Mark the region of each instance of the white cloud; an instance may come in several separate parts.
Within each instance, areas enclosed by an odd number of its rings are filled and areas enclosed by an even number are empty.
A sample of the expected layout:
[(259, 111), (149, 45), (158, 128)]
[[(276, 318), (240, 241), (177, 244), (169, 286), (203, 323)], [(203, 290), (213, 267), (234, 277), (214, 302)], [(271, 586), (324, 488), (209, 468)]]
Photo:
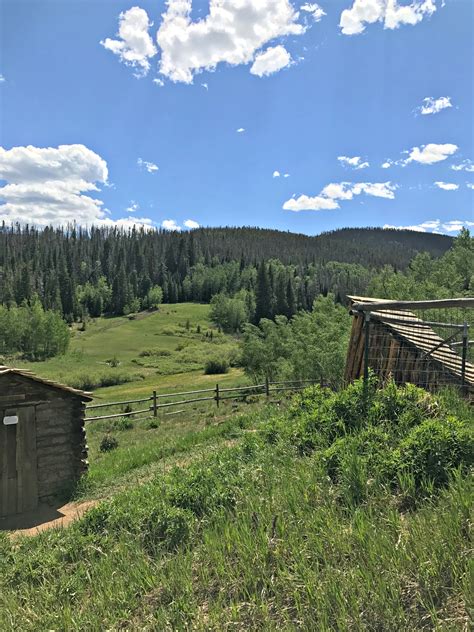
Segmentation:
[(250, 69), (251, 74), (261, 77), (270, 75), (288, 66), (292, 63), (291, 57), (287, 50), (281, 45), (269, 48), (265, 51), (256, 55), (255, 60)]
[(138, 157), (137, 164), (140, 168), (144, 168), (149, 173), (153, 173), (159, 170), (159, 167), (154, 163), (153, 162), (145, 161)]
[(474, 183), (466, 183), (466, 186), (471, 189), (474, 189)]
[(102, 201), (85, 194), (99, 191), (98, 184), (108, 185), (108, 171), (106, 162), (97, 154), (83, 145), (61, 145), (56, 148), (40, 148), (32, 146), (14, 147), (9, 150), (0, 147), (0, 179), (7, 182), (0, 190), (0, 221), (27, 223), (41, 227), (49, 225), (59, 226), (74, 222), (80, 225), (111, 225), (126, 226), (134, 224), (152, 226), (152, 221), (147, 218), (123, 218), (115, 221), (108, 217)]
[(300, 7), (301, 10), (307, 12), (311, 14), (315, 22), (319, 22), (326, 14), (324, 10), (316, 3), (306, 3)]
[(277, 178), (281, 175), (279, 171), (275, 170), (272, 175), (273, 178)]
[(192, 83), (194, 75), (203, 70), (214, 70), (219, 63), (227, 63), (231, 65), (247, 64), (253, 61), (257, 52), (271, 41), (284, 36), (302, 34), (306, 28), (297, 22), (299, 14), (288, 0), (209, 0), (209, 13), (205, 18), (195, 21), (191, 21), (192, 0), (168, 0), (167, 7), (157, 34), (157, 41), (161, 50), (160, 73), (175, 82)]
[(452, 183), (446, 183), (441, 181), (437, 181), (433, 183), (439, 188), (447, 191), (451, 191), (459, 189), (459, 185)]
[(382, 227), (385, 229), (410, 230), (420, 232), (430, 232), (440, 234), (444, 232), (459, 232), (463, 227), (468, 228), (474, 227), (474, 222), (466, 220), (454, 220), (442, 221), (438, 219), (436, 220), (429, 220), (419, 224), (415, 225), (399, 226), (386, 224)]
[(288, 173), (286, 173), (282, 176), (285, 178), (291, 177), (290, 176), (290, 174)]
[(305, 210), (312, 210), (316, 211), (323, 210), (331, 210), (339, 208), (339, 204), (332, 199), (320, 196), (311, 197), (306, 195), (301, 195), (297, 198), (291, 198), (284, 203), (283, 209), (297, 212)]
[(244, 133), (246, 131), (245, 128), (241, 128), (243, 127), (239, 128), (235, 131), (238, 133)]
[(401, 164), (405, 165), (414, 161), (423, 164), (433, 164), (442, 161), (446, 159), (457, 151), (458, 147), (453, 144), (437, 144), (432, 143), (419, 147), (413, 147), (409, 154), (408, 158), (402, 161)]
[(338, 156), (338, 160), (343, 166), (350, 167), (354, 169), (363, 169), (369, 167), (369, 163), (367, 161), (363, 161), (361, 157), (357, 156), (353, 157), (343, 156)]
[(137, 69), (135, 76), (140, 77), (146, 75), (150, 68), (150, 64), (149, 60), (157, 54), (157, 50), (149, 33), (149, 29), (152, 25), (145, 10), (136, 6), (120, 14), (119, 19), (119, 24), (118, 39), (107, 38), (100, 42), (105, 48), (111, 51), (119, 57), (120, 61), (133, 68)]
[(468, 159), (466, 159), (461, 163), (456, 165), (452, 165), (451, 168), (452, 170), (459, 171), (474, 172), (474, 162)]
[(138, 203), (133, 200), (131, 200), (130, 205), (126, 210), (128, 211), (126, 212), (130, 212), (132, 213), (137, 211), (140, 207)]
[(171, 219), (166, 219), (162, 221), (161, 226), (163, 229), (171, 231), (181, 231), (181, 226), (178, 225), (175, 220)]
[(377, 22), (382, 22), (385, 29), (395, 29), (404, 24), (414, 25), (420, 22), (426, 16), (432, 15), (436, 10), (436, 5), (435, 0), (414, 0), (409, 4), (400, 5), (397, 0), (354, 0), (352, 7), (343, 11), (341, 14), (339, 25), (344, 35), (353, 35), (363, 33), (367, 24), (373, 24)]
[(0, 74), (0, 83), (2, 83), (6, 81), (6, 80), (3, 74)]
[(341, 208), (337, 200), (351, 200), (355, 196), (362, 194), (389, 199), (394, 199), (397, 186), (389, 182), (381, 183), (358, 183), (342, 182), (340, 183), (330, 183), (323, 188), (319, 195), (312, 197), (305, 195), (301, 195), (297, 198), (292, 198), (286, 201), (283, 206), (284, 210), (298, 211), (309, 210), (331, 210)]
[(209, 89), (209, 87), (207, 83), (201, 83), (201, 85), (207, 92)]
[(194, 220), (190, 219), (188, 219), (184, 221), (184, 226), (187, 228), (191, 229), (195, 229), (200, 228), (200, 224)]
[(159, 87), (163, 87), (165, 85), (163, 80), (159, 78), (155, 78), (152, 80), (154, 84), (158, 85)]
[(439, 113), (441, 110), (452, 107), (451, 98), (449, 97), (440, 97), (436, 99), (432, 97), (427, 97), (423, 99), (423, 103), (417, 110), (423, 115), (427, 115)]
[(388, 159), (380, 166), (384, 169), (390, 168), (393, 164), (395, 164), (392, 160)]

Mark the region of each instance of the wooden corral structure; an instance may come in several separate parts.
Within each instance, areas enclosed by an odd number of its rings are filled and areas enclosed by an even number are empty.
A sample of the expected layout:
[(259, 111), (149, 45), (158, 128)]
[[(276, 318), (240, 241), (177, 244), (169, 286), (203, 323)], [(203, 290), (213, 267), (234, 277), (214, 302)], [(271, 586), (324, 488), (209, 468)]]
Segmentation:
[[(348, 383), (363, 376), (366, 370), (371, 369), (384, 383), (391, 378), (398, 384), (411, 383), (431, 391), (444, 386), (458, 386), (465, 394), (472, 395), (474, 391), (474, 365), (467, 360), (467, 329), (464, 325), (426, 322), (409, 309), (430, 309), (434, 307), (446, 309), (453, 307), (465, 309), (474, 307), (474, 299), (457, 299), (442, 301), (404, 302), (389, 301), (373, 298), (349, 296), (353, 318), (351, 334), (348, 348), (345, 371), (345, 381)], [(450, 340), (453, 336), (444, 339), (432, 328), (437, 325), (451, 327), (463, 337), (464, 343), (454, 343)]]
[(84, 426), (85, 402), (92, 399), (91, 394), (38, 377), (28, 371), (0, 366), (0, 518), (35, 509), (40, 502), (50, 500), (67, 488), (73, 485), (87, 468), (87, 449)]

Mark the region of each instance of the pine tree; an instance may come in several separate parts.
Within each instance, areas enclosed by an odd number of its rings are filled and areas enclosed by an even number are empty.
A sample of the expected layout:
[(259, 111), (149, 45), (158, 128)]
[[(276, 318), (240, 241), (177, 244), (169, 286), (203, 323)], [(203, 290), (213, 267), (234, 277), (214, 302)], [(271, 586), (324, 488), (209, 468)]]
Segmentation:
[(289, 276), (286, 291), (287, 312), (286, 314), (289, 319), (295, 314), (297, 310), (296, 302), (295, 289), (294, 291), (293, 277)]
[(256, 298), (256, 305), (254, 321), (257, 325), (262, 318), (272, 318), (272, 299), (270, 283), (266, 263), (262, 260), (259, 266), (257, 275)]

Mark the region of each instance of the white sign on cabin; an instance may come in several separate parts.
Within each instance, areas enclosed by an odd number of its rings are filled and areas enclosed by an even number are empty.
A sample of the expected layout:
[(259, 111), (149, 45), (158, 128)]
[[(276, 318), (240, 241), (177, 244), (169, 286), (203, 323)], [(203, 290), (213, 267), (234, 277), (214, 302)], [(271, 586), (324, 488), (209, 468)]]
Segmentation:
[(5, 426), (9, 425), (13, 425), (18, 424), (18, 416), (16, 415), (8, 415), (3, 418), (3, 423)]

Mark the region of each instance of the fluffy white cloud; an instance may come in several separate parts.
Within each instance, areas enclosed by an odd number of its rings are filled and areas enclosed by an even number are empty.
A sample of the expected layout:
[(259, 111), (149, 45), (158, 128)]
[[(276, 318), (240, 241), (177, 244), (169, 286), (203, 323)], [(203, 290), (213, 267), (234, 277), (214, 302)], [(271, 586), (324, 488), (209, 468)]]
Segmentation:
[(306, 3), (300, 7), (301, 10), (307, 12), (311, 14), (315, 22), (319, 22), (326, 14), (324, 10), (316, 3)]
[(454, 220), (442, 221), (438, 219), (436, 220), (431, 220), (415, 225), (399, 226), (386, 224), (382, 227), (385, 229), (410, 230), (420, 232), (431, 232), (439, 234), (445, 232), (459, 232), (463, 227), (467, 228), (471, 228), (474, 226), (474, 222), (466, 220)]
[(38, 226), (54, 225), (59, 226), (74, 222), (80, 225), (116, 225), (125, 227), (135, 225), (152, 226), (152, 221), (147, 218), (124, 218), (120, 220), (112, 220), (107, 214), (102, 201), (85, 193), (99, 191), (98, 184), (108, 185), (108, 172), (106, 162), (97, 154), (83, 145), (61, 145), (56, 148), (40, 148), (32, 146), (14, 147), (9, 150), (0, 147), (0, 179), (7, 181), (0, 191), (0, 221), (27, 223)]
[(277, 178), (281, 176), (280, 172), (277, 170), (275, 170), (272, 175), (273, 178)]
[(339, 183), (330, 183), (323, 188), (319, 195), (312, 197), (306, 195), (302, 195), (297, 198), (292, 198), (286, 201), (283, 206), (284, 210), (298, 211), (309, 210), (331, 210), (340, 208), (338, 200), (351, 200), (355, 196), (362, 194), (389, 199), (394, 199), (397, 186), (389, 182), (381, 183), (358, 183), (343, 182)]
[(135, 76), (139, 77), (147, 74), (150, 68), (150, 64), (149, 60), (157, 54), (157, 50), (149, 33), (149, 29), (152, 25), (145, 10), (136, 6), (120, 14), (119, 21), (118, 39), (107, 38), (100, 42), (104, 47), (119, 56), (120, 61), (138, 70)]
[(357, 156), (353, 157), (343, 156), (338, 156), (338, 160), (343, 166), (350, 167), (354, 169), (363, 169), (369, 167), (369, 163), (367, 161), (363, 161), (361, 157)]
[(166, 219), (162, 221), (161, 226), (163, 229), (171, 231), (181, 231), (181, 226), (178, 225), (175, 220), (171, 219)]
[(474, 183), (467, 183), (466, 186), (471, 189), (474, 189)]
[(6, 81), (6, 80), (3, 74), (0, 74), (0, 83), (2, 83)]
[(235, 131), (238, 133), (243, 133), (245, 132), (245, 128), (241, 128), (243, 127), (239, 128)]
[(192, 83), (194, 74), (202, 70), (214, 70), (219, 63), (227, 63), (231, 65), (247, 64), (254, 61), (255, 55), (259, 50), (274, 39), (284, 36), (302, 34), (306, 28), (297, 22), (299, 14), (288, 0), (209, 0), (209, 13), (205, 18), (197, 21), (191, 21), (192, 0), (168, 0), (167, 7), (157, 34), (157, 41), (161, 51), (160, 72), (166, 77), (176, 82)]
[(190, 219), (188, 219), (184, 221), (184, 226), (187, 228), (192, 229), (196, 229), (200, 227), (200, 224), (194, 220)]
[(442, 161), (446, 159), (457, 151), (458, 147), (453, 144), (437, 144), (432, 143), (419, 147), (413, 147), (409, 154), (408, 158), (402, 161), (401, 164), (405, 165), (413, 162), (430, 165)]
[(474, 172), (474, 164), (471, 160), (467, 159), (463, 161), (463, 162), (456, 165), (452, 165), (450, 169), (457, 171), (461, 171)]
[(286, 173), (282, 176), (285, 178), (291, 177), (290, 176), (290, 174), (288, 173)]
[(158, 87), (163, 87), (165, 84), (163, 80), (159, 78), (154, 78), (152, 81), (154, 84), (160, 86)]
[(437, 181), (433, 183), (439, 188), (447, 191), (451, 191), (459, 189), (459, 185), (452, 183), (446, 183), (441, 181)]
[(159, 170), (159, 167), (155, 164), (153, 162), (145, 161), (138, 157), (137, 164), (140, 168), (144, 168), (149, 173), (153, 173)]
[(301, 195), (297, 198), (292, 198), (286, 201), (283, 206), (283, 209), (298, 212), (298, 211), (309, 210), (317, 211), (322, 210), (331, 210), (339, 208), (339, 204), (334, 200), (330, 198), (319, 196), (312, 197), (305, 195)]
[(436, 4), (434, 0), (414, 0), (409, 4), (400, 5), (397, 0), (354, 0), (352, 7), (343, 11), (341, 14), (339, 25), (344, 35), (353, 35), (363, 33), (367, 24), (373, 24), (381, 21), (386, 29), (395, 29), (404, 24), (414, 25), (420, 22), (426, 16), (432, 15), (436, 10)]
[(250, 69), (251, 74), (261, 77), (270, 75), (290, 65), (292, 61), (289, 52), (281, 45), (269, 48), (265, 51), (256, 55), (255, 60)]
[(423, 99), (423, 103), (417, 110), (423, 115), (427, 115), (439, 113), (441, 110), (452, 107), (451, 98), (449, 97), (440, 97), (436, 99), (432, 97), (427, 97)]
[(393, 164), (395, 164), (392, 160), (388, 159), (380, 166), (384, 169), (390, 168)]

